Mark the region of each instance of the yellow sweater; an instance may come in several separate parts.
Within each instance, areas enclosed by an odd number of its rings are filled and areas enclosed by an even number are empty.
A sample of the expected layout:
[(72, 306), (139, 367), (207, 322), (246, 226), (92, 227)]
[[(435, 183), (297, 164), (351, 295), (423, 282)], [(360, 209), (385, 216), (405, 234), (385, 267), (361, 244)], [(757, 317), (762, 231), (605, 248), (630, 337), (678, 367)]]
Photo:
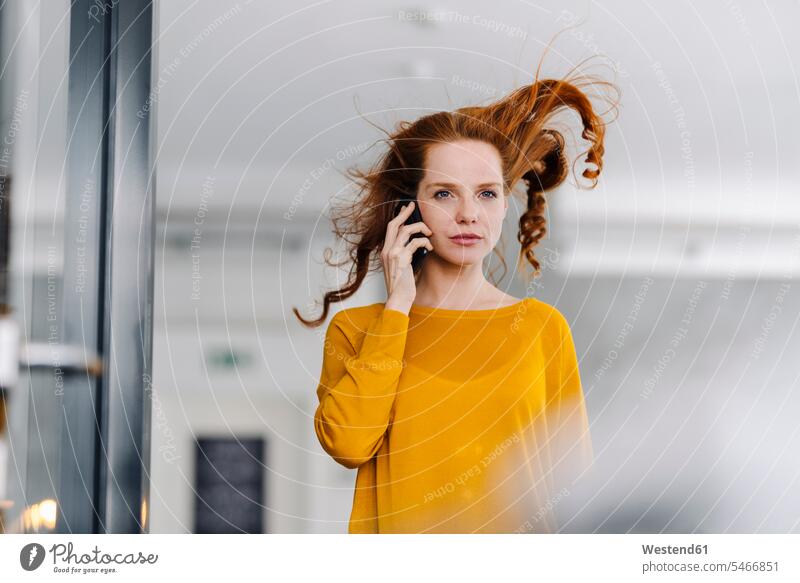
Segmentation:
[(556, 532), (554, 510), (562, 496), (568, 496), (574, 482), (594, 461), (575, 348), (567, 321), (557, 309), (532, 297), (515, 304), (491, 310), (458, 310), (413, 306), (408, 316), (381, 303), (346, 309), (335, 314), (327, 329), (314, 424), (322, 448), (344, 467), (358, 468), (349, 533), (481, 533)]

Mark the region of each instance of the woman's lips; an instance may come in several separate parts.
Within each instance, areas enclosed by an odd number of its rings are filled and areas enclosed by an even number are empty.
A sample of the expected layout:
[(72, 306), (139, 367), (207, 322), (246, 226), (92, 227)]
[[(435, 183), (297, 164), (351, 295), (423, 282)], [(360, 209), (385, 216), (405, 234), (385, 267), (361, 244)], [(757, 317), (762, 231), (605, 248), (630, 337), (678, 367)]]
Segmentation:
[(466, 246), (472, 246), (478, 244), (482, 239), (478, 237), (451, 237), (450, 240), (459, 245)]

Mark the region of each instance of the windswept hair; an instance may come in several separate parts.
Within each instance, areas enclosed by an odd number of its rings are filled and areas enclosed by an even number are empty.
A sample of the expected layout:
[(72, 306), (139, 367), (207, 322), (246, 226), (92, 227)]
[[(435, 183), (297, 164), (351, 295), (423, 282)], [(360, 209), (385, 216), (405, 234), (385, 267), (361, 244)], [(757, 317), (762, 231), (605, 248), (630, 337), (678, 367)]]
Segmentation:
[[(572, 109), (579, 115), (582, 128), (581, 137), (590, 144), (571, 166), (583, 158), (589, 166), (581, 173), (588, 181), (586, 188), (594, 188), (603, 167), (605, 125), (603, 114), (616, 108), (617, 100), (609, 97), (608, 89), (619, 94), (614, 84), (586, 75), (569, 75), (564, 79), (539, 79), (540, 63), (534, 81), (487, 105), (464, 107), (452, 111), (440, 111), (421, 117), (415, 121), (401, 121), (384, 141), (389, 148), (367, 172), (351, 167), (346, 172), (358, 186), (358, 195), (354, 201), (333, 209), (332, 218), (335, 235), (344, 241), (349, 251), (348, 256), (338, 263), (331, 260), (331, 248), (326, 249), (325, 262), (334, 268), (350, 263), (349, 277), (344, 287), (324, 293), (322, 314), (315, 320), (305, 320), (295, 307), (293, 313), (306, 327), (317, 327), (326, 320), (331, 303), (343, 301), (356, 293), (369, 272), (382, 269), (380, 255), (388, 224), (395, 216), (396, 203), (402, 196), (416, 198), (418, 186), (424, 175), (426, 152), (431, 145), (466, 139), (478, 140), (494, 145), (500, 153), (505, 193), (512, 194), (519, 181), (524, 181), (527, 203), (525, 212), (520, 217), (517, 238), (521, 246), (518, 267), (526, 260), (533, 266), (535, 276), (541, 269), (533, 250), (546, 233), (544, 193), (556, 188), (566, 179), (570, 170), (564, 135), (553, 127), (554, 118), (560, 111)], [(589, 88), (597, 89), (596, 95), (611, 105), (608, 111), (597, 113), (589, 97)]]

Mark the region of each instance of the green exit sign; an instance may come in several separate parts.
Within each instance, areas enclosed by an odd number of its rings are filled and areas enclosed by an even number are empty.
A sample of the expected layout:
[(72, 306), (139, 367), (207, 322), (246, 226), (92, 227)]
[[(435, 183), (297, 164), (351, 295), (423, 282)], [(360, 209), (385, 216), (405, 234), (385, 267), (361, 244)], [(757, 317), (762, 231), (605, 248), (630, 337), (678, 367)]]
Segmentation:
[(206, 361), (211, 368), (220, 369), (231, 369), (245, 367), (250, 365), (252, 361), (251, 355), (247, 352), (239, 349), (223, 348), (211, 349), (207, 354)]

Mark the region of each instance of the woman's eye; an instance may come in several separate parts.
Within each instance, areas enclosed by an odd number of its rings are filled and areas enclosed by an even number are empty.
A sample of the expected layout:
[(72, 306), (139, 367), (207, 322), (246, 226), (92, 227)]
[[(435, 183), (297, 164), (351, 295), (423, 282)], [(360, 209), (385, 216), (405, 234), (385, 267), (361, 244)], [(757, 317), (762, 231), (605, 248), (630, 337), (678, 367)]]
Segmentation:
[[(493, 198), (497, 198), (497, 194), (495, 191), (491, 190), (486, 190), (481, 192), (482, 195), (485, 195), (487, 193)], [(442, 198), (438, 196), (441, 194), (445, 194), (449, 195), (451, 191), (445, 190), (439, 190), (441, 191), (437, 191), (434, 195), (435, 198)]]

